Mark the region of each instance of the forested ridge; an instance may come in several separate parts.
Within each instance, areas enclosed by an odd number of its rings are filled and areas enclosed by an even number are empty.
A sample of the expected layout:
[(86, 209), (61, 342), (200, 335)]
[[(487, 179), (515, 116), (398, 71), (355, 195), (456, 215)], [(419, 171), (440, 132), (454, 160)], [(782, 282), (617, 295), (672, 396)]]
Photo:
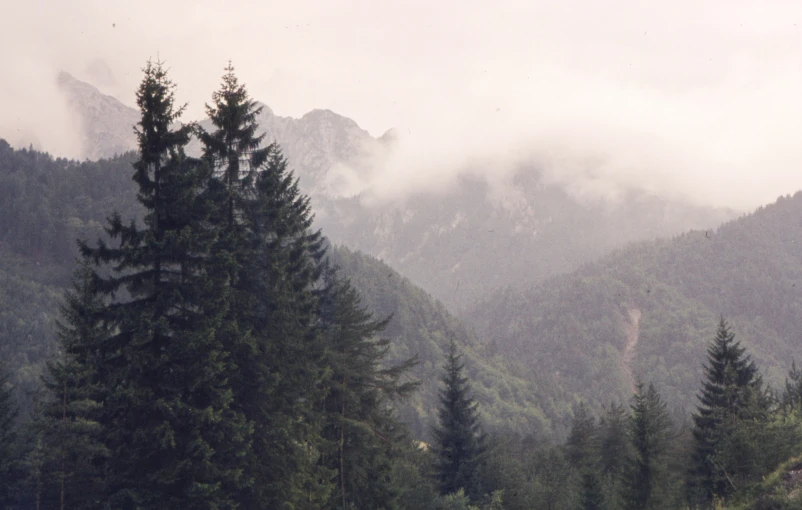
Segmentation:
[[(802, 225), (802, 194), (786, 199), (718, 229), (631, 247), (523, 293), (506, 291), (478, 304), (462, 321), (387, 265), (345, 247), (332, 247), (313, 225), (314, 204), (302, 193), (281, 148), (256, 135), (259, 108), (229, 65), (207, 108), (210, 125), (180, 124), (178, 92), (161, 63), (147, 63), (138, 93), (137, 152), (98, 162), (76, 162), (0, 145), (0, 508), (175, 508), (490, 509), (802, 508), (802, 484), (796, 477), (802, 457), (802, 373), (793, 365), (802, 255), (795, 243)], [(194, 138), (203, 150), (198, 158), (184, 151)]]
[[(568, 275), (555, 277), (526, 291), (502, 291), (478, 304), (463, 318), (476, 327), (477, 337), (510, 362), (513, 373), (538, 373), (547, 376), (570, 393), (596, 406), (625, 399), (638, 376), (654, 382), (664, 395), (672, 411), (691, 412), (702, 371), (699, 360), (721, 314), (730, 320), (774, 387), (781, 385), (791, 360), (800, 358), (798, 309), (802, 303), (802, 216), (802, 194), (796, 193), (713, 230), (689, 232), (675, 238), (634, 245), (611, 254)], [(629, 339), (637, 342), (628, 348)]]

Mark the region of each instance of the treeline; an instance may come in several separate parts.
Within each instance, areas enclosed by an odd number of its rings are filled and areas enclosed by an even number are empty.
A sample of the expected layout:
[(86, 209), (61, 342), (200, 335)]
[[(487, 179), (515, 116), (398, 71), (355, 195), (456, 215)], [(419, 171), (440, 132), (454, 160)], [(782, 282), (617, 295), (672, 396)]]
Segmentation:
[[(301, 194), (279, 146), (262, 144), (255, 121), (259, 109), (229, 66), (206, 111), (215, 127), (208, 132), (192, 124), (177, 127), (183, 108), (175, 102), (174, 87), (161, 63), (148, 63), (136, 97), (142, 115), (136, 129), (139, 149), (133, 172), (143, 216), (140, 223), (113, 212), (105, 225), (107, 238), (79, 242), (81, 261), (62, 307), (58, 330), (62, 354), (50, 363), (44, 381), (45, 393), (22, 425), (6, 378), (0, 385), (0, 508), (266, 508), (427, 508), (443, 508), (463, 496), (441, 497), (429, 472), (430, 458), (409, 436), (395, 414), (393, 403), (417, 387), (404, 377), (414, 359), (390, 366), (383, 363), (389, 342), (378, 337), (386, 323), (366, 313), (355, 290), (329, 263), (321, 232), (313, 231), (309, 200)], [(192, 136), (200, 138), (204, 153), (198, 159), (184, 153)], [(20, 250), (39, 247), (20, 242)]]
[(677, 421), (653, 384), (638, 383), (628, 406), (612, 403), (597, 417), (583, 403), (576, 408), (567, 442), (557, 446), (546, 446), (531, 437), (497, 437), (489, 452), (481, 477), (483, 487), (492, 491), (502, 491), (505, 509), (675, 509), (706, 508), (781, 509), (802, 508), (802, 479), (794, 478), (793, 472), (802, 467), (802, 373), (793, 365), (783, 392), (775, 391), (766, 385), (754, 362), (736, 339), (728, 324), (722, 319), (715, 338), (709, 345), (696, 409), (687, 420)]

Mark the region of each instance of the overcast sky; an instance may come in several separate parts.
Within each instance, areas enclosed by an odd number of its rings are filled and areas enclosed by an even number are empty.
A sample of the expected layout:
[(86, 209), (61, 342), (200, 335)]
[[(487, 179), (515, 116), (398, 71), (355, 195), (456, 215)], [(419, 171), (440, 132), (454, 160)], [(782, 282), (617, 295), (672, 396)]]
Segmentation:
[(802, 1), (536, 1), (299, 1), (238, 3), (230, 1), (0, 1), (0, 137), (13, 129), (35, 133), (46, 150), (68, 154), (74, 141), (69, 118), (54, 89), (55, 73), (61, 68), (130, 104), (145, 59), (158, 56), (168, 63), (181, 100), (189, 102), (188, 119), (198, 119), (229, 58), (254, 97), (266, 103), (279, 115), (299, 116), (312, 108), (328, 108), (352, 118), (376, 136), (396, 126), (403, 137), (401, 148), (375, 183), (378, 188), (422, 186), (436, 176), (442, 185), (467, 164), (499, 176), (521, 160), (536, 161), (556, 179), (575, 180), (590, 188), (597, 182), (613, 181), (690, 197), (702, 203), (749, 208), (802, 188)]

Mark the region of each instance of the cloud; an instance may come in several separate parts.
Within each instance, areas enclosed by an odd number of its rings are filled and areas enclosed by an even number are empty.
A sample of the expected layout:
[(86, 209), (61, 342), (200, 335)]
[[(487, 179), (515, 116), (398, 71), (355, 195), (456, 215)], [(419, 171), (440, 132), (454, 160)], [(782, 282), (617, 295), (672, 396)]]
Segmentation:
[[(416, 190), (448, 188), (458, 173), (467, 171), (501, 181), (522, 163), (540, 166), (552, 180), (569, 183), (580, 195), (632, 185), (709, 204), (748, 208), (802, 188), (802, 44), (802, 4), (794, 1), (645, 2), (633, 0), (610, 2), (439, 2), (301, 1), (278, 5), (146, 0), (128, 5), (96, 1), (22, 3), (0, 22), (0, 44), (15, 51), (2, 53), (0, 136), (22, 122), (54, 153), (69, 145), (63, 112), (45, 74), (62, 68), (131, 104), (143, 61), (156, 55), (168, 61), (181, 99), (190, 102), (188, 117), (198, 119), (229, 57), (254, 96), (268, 104), (277, 114), (298, 116), (315, 107), (329, 108), (355, 119), (375, 135), (397, 126), (399, 148), (381, 161), (368, 182), (379, 196), (392, 197)], [(358, 186), (353, 175), (342, 168), (340, 174), (349, 189)]]

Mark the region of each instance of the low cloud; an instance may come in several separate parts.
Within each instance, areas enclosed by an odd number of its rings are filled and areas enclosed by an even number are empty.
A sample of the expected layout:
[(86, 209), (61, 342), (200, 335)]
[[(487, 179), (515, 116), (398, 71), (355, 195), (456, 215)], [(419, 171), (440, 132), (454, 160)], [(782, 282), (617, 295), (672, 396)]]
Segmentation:
[(750, 208), (802, 187), (802, 24), (802, 4), (794, 1), (678, 2), (505, 2), (491, 8), (486, 2), (385, 4), (364, 0), (348, 3), (303, 1), (279, 7), (230, 7), (214, 2), (144, 2), (128, 7), (93, 1), (48, 5), (49, 16), (40, 15), (42, 5), (22, 6), (0, 26), (0, 43), (17, 51), (2, 53), (0, 136), (13, 137), (14, 130), (34, 136), (45, 150), (68, 155), (74, 148), (68, 117), (49, 77), (62, 68), (131, 104), (143, 61), (156, 55), (168, 61), (182, 101), (190, 102), (187, 117), (199, 119), (229, 57), (253, 95), (281, 115), (299, 116), (315, 107), (329, 108), (354, 119), (376, 136), (396, 126), (397, 147), (359, 170), (338, 168), (337, 184), (349, 192), (370, 187), (378, 199), (392, 199), (423, 190), (442, 192), (464, 171), (503, 183), (521, 165), (537, 166), (552, 181), (565, 183), (579, 196), (613, 196), (621, 188), (634, 186), (711, 205)]

